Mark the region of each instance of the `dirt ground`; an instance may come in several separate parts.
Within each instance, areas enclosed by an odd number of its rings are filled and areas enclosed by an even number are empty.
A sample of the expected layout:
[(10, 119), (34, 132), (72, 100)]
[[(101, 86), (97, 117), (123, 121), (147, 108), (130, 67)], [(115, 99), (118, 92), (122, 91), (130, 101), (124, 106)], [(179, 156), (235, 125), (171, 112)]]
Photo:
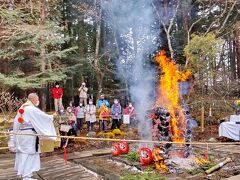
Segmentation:
[(204, 128), (204, 132), (201, 131), (201, 127), (194, 128), (192, 132), (193, 132), (193, 140), (196, 141), (206, 141), (210, 139), (210, 138), (214, 138), (217, 139), (218, 137), (218, 129), (219, 125), (210, 125), (212, 126), (207, 126)]

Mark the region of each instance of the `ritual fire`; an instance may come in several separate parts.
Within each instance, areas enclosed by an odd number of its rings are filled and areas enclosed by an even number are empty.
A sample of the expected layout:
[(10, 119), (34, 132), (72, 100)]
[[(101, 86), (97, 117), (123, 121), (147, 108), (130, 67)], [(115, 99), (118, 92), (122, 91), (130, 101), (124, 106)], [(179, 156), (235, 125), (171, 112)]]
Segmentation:
[[(159, 68), (161, 72), (160, 80), (158, 88), (158, 96), (156, 101), (155, 106), (150, 116), (153, 124), (152, 133), (153, 140), (166, 141), (182, 142), (182, 143), (191, 141), (191, 132), (190, 127), (188, 123), (189, 113), (188, 109), (182, 107), (179, 96), (179, 82), (185, 81), (190, 78), (191, 72), (187, 70), (186, 72), (179, 72), (179, 66), (172, 59), (167, 57), (165, 51), (162, 50), (155, 58), (155, 61), (159, 63)], [(182, 156), (186, 157), (189, 153), (189, 145), (187, 144), (183, 147), (177, 146), (173, 149), (178, 149), (177, 156)], [(171, 153), (170, 150), (171, 144), (165, 144), (163, 148), (166, 155), (170, 152), (171, 156), (175, 156), (176, 151)]]

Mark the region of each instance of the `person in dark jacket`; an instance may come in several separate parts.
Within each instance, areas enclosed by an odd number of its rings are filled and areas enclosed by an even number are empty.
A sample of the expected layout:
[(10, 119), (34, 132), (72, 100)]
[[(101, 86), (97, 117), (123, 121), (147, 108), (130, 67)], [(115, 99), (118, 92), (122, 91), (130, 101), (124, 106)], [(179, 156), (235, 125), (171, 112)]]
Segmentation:
[(121, 124), (122, 110), (121, 106), (118, 99), (114, 99), (114, 103), (111, 108), (112, 116), (112, 125), (111, 129), (116, 129), (116, 128), (120, 129)]

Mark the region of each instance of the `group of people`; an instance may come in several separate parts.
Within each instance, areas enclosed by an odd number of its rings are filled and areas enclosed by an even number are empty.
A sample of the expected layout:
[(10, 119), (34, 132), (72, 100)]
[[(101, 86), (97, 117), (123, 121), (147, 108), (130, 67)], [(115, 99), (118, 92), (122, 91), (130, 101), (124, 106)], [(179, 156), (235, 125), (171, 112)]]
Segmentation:
[[(78, 90), (79, 92), (79, 105), (74, 107), (75, 103), (71, 101), (65, 115), (69, 117), (68, 125), (71, 125), (71, 132), (75, 135), (83, 129), (83, 124), (86, 123), (88, 131), (93, 131), (95, 125), (98, 120), (99, 124), (99, 131), (107, 132), (107, 127), (111, 122), (111, 129), (121, 128), (120, 127), (122, 123), (122, 114), (129, 115), (130, 123), (128, 127), (133, 128), (136, 123), (135, 110), (131, 102), (128, 103), (127, 108), (123, 109), (118, 99), (114, 99), (112, 107), (107, 99), (106, 101), (104, 94), (103, 93), (97, 101), (95, 106), (92, 99), (88, 99), (88, 89), (85, 82), (83, 82)], [(54, 88), (52, 88), (52, 94), (54, 101), (55, 111), (61, 113), (64, 109), (62, 102), (63, 91), (59, 84), (60, 83), (56, 83)]]
[(69, 119), (68, 124), (72, 126), (73, 133), (71, 134), (75, 135), (83, 129), (83, 124), (86, 123), (87, 125), (87, 130), (90, 131), (94, 131), (94, 126), (98, 120), (99, 124), (99, 131), (101, 131), (105, 132), (109, 129), (106, 129), (111, 122), (111, 130), (116, 129), (120, 129), (122, 122), (122, 118), (123, 114), (128, 115), (129, 115), (130, 123), (128, 127), (133, 128), (136, 123), (135, 114), (135, 110), (131, 102), (129, 102), (127, 107), (126, 108), (122, 110), (122, 107), (118, 99), (114, 99), (114, 102), (110, 109), (110, 104), (108, 100), (106, 100), (104, 95), (101, 95), (97, 102), (95, 106), (92, 99), (88, 99), (88, 103), (82, 103), (85, 101), (80, 101), (78, 106), (75, 107), (73, 102), (70, 102), (69, 106), (67, 109), (66, 115)]
[[(18, 133), (40, 134), (50, 136), (48, 137), (26, 136), (11, 135), (8, 144), (10, 150), (16, 153), (15, 162), (15, 168), (19, 176), (24, 180), (28, 180), (32, 179), (33, 172), (40, 170), (40, 158), (39, 139), (45, 138), (47, 139), (56, 140), (56, 130), (54, 126), (53, 120), (60, 116), (58, 115), (64, 110), (62, 102), (63, 91), (59, 83), (56, 83), (54, 88), (52, 88), (52, 95), (54, 99), (55, 111), (56, 111), (52, 116), (45, 113), (38, 108), (39, 102), (39, 96), (35, 93), (28, 94), (28, 100), (20, 107), (14, 120), (13, 132)], [(97, 121), (99, 121), (99, 131), (107, 131), (107, 125), (112, 123), (111, 129), (121, 128), (122, 120), (122, 114), (129, 115), (130, 123), (129, 127), (134, 127), (134, 123), (136, 122), (135, 115), (135, 110), (131, 102), (129, 102), (127, 107), (123, 110), (121, 105), (118, 99), (114, 99), (114, 104), (110, 107), (109, 101), (105, 99), (105, 95), (101, 95), (95, 106), (92, 99), (87, 100), (87, 88), (84, 82), (79, 89), (79, 99), (80, 97), (79, 105), (75, 107), (73, 102), (71, 102), (64, 116), (68, 117), (68, 124), (70, 124), (76, 132), (82, 130), (84, 121), (87, 125), (88, 131), (93, 131)]]

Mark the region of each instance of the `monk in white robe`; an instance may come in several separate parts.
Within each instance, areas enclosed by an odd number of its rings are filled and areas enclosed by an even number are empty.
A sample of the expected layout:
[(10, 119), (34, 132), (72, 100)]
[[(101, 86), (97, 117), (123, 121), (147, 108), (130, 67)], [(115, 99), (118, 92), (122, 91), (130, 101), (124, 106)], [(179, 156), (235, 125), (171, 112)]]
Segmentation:
[[(28, 101), (22, 105), (17, 114), (14, 120), (13, 132), (27, 133), (32, 134), (38, 134), (51, 135), (54, 137), (47, 137), (48, 139), (56, 140), (56, 132), (53, 123), (53, 115), (48, 115), (36, 107), (39, 105), (39, 99), (36, 93), (31, 93), (28, 97)], [(20, 136), (15, 134), (13, 140), (15, 145), (14, 149), (16, 153), (15, 162), (15, 167), (17, 174), (23, 178), (23, 180), (32, 180), (32, 173), (40, 170), (40, 151), (37, 136), (28, 136), (24, 135)], [(19, 117), (21, 117), (23, 121), (19, 120)], [(38, 137), (41, 139), (46, 137)]]

